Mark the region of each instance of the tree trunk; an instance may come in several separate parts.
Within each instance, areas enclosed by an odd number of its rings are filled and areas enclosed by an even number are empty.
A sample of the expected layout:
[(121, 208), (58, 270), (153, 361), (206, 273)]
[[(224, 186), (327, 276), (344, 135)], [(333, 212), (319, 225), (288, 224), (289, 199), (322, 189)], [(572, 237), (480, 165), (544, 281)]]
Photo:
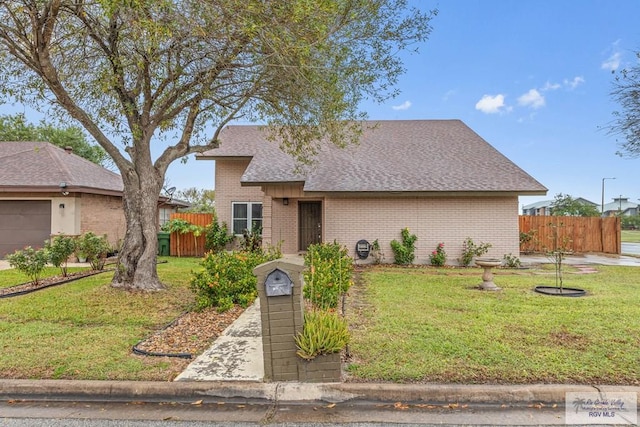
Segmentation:
[(123, 203), (127, 227), (122, 247), (119, 253), (117, 268), (112, 281), (112, 286), (132, 290), (159, 291), (165, 288), (158, 276), (156, 267), (158, 243), (157, 238), (157, 203), (162, 181), (154, 178), (155, 173), (139, 173), (134, 180), (123, 177), (125, 184)]

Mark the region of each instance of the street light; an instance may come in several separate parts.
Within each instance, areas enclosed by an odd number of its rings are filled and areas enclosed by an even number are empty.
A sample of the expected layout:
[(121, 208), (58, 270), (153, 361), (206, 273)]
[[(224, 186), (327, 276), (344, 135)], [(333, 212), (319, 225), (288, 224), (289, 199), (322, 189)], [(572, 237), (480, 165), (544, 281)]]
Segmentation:
[(604, 206), (605, 188), (605, 180), (610, 179), (615, 180), (613, 179), (617, 179), (614, 177), (610, 177), (612, 178), (602, 178), (602, 190), (601, 197), (602, 195), (601, 204), (601, 216), (605, 215), (604, 214)]

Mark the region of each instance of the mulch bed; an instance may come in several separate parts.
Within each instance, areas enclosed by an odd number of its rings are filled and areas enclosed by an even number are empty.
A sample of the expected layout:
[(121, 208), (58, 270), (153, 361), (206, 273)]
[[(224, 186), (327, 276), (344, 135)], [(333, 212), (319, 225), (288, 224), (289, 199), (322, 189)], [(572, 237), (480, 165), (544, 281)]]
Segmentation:
[(222, 313), (218, 313), (215, 308), (210, 308), (197, 312), (187, 312), (166, 327), (158, 331), (153, 335), (137, 344), (133, 348), (134, 353), (146, 356), (159, 356), (178, 357), (188, 359), (201, 353), (210, 347), (217, 337), (242, 314), (244, 308), (235, 305), (232, 309)]

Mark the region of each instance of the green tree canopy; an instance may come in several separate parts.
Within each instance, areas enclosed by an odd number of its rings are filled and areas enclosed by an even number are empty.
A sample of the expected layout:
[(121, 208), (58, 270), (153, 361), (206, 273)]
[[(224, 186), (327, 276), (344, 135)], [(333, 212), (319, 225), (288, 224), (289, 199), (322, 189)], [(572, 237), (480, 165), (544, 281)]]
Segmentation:
[(580, 216), (585, 217), (600, 216), (600, 213), (596, 206), (590, 204), (573, 198), (573, 197), (567, 194), (558, 193), (555, 197), (553, 202), (551, 205), (551, 215), (556, 216)]
[(97, 164), (104, 166), (108, 166), (108, 156), (102, 147), (95, 145), (91, 145), (87, 140), (86, 135), (80, 127), (74, 126), (65, 126), (57, 127), (43, 120), (38, 124), (29, 123), (23, 113), (19, 113), (12, 115), (0, 115), (0, 141), (26, 141), (49, 142), (62, 148), (71, 147), (74, 153)]
[(155, 290), (163, 288), (156, 271), (157, 241), (157, 202), (168, 166), (176, 159), (217, 147), (219, 134), (229, 122), (240, 120), (267, 124), (282, 148), (302, 162), (309, 160), (322, 142), (343, 145), (358, 141), (365, 113), (359, 109), (363, 99), (382, 102), (396, 95), (395, 83), (404, 69), (399, 54), (428, 39), (433, 12), (409, 6), (407, 0), (8, 0), (0, 2), (0, 93), (35, 108), (73, 117), (112, 158), (123, 179), (127, 228), (112, 286)]
[(182, 190), (179, 190), (174, 193), (173, 198), (188, 202), (191, 206), (185, 211), (192, 212), (215, 213), (215, 190), (199, 189), (193, 187)]
[[(617, 154), (621, 156), (635, 158), (640, 157), (640, 62), (636, 61), (634, 65), (628, 68), (621, 70), (615, 77), (611, 94), (614, 101), (619, 104), (620, 110), (614, 112), (615, 121), (610, 127), (611, 133), (622, 135), (625, 139), (619, 142), (620, 151)], [(640, 59), (640, 52), (636, 52), (637, 59)]]

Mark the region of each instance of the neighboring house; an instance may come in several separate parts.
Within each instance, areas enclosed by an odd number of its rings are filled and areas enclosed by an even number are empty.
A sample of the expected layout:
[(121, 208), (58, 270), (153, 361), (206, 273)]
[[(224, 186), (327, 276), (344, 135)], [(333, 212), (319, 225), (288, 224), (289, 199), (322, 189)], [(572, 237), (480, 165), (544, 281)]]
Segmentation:
[(632, 216), (640, 214), (639, 207), (637, 203), (629, 202), (628, 198), (621, 196), (617, 198), (613, 198), (613, 202), (604, 205), (604, 212), (603, 216), (607, 217), (612, 216)]
[[(9, 253), (27, 246), (42, 247), (44, 241), (54, 235), (79, 235), (90, 230), (98, 235), (106, 235), (111, 245), (115, 247), (124, 236), (126, 226), (122, 202), (123, 186), (121, 176), (74, 154), (71, 149), (63, 149), (45, 142), (0, 142), (0, 259)], [(159, 205), (169, 200), (166, 196), (160, 199)]]
[[(529, 216), (547, 216), (551, 215), (551, 211), (555, 200), (545, 200), (523, 206), (522, 209), (522, 215)], [(601, 207), (597, 204), (581, 197), (577, 197), (575, 201), (595, 207), (599, 208)]]
[(358, 241), (379, 242), (387, 262), (394, 262), (390, 242), (400, 239), (401, 230), (406, 227), (419, 238), (416, 243), (416, 263), (424, 263), (440, 241), (445, 244), (449, 263), (455, 263), (461, 253), (463, 241), (468, 237), (475, 242), (492, 243), (489, 256), (501, 257), (505, 254), (519, 254), (518, 195), (546, 195), (547, 189), (500, 153), (459, 120), (417, 120), (413, 121), (367, 121), (360, 143), (343, 149), (328, 144), (321, 148), (313, 165), (297, 172), (294, 160), (265, 138), (265, 131), (259, 126), (229, 126), (221, 132), (219, 148), (205, 152), (197, 159), (215, 161), (216, 210), (219, 220), (226, 222), (236, 235), (253, 225), (262, 227), (264, 244), (281, 245), (285, 254), (303, 253), (311, 243), (336, 241), (346, 246), (354, 257)]

